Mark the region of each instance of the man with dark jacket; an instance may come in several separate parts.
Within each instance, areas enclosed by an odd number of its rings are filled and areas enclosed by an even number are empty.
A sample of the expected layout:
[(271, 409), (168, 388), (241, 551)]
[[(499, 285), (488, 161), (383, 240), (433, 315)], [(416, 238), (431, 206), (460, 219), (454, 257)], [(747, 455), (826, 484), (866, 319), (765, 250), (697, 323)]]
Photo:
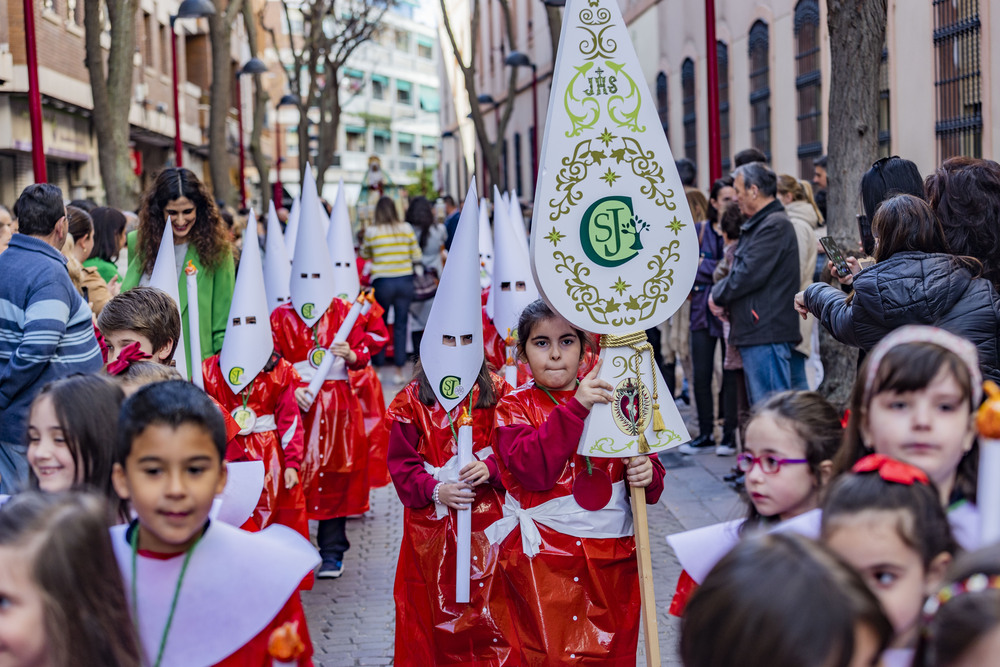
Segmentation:
[(100, 370), (103, 360), (95, 335), (90, 308), (75, 288), (66, 269), (66, 260), (59, 251), (69, 231), (61, 190), (51, 184), (33, 184), (24, 189), (14, 208), (20, 232), (12, 237), (9, 247), (0, 257), (0, 492), (11, 493), (23, 487), (28, 478), (26, 423), (31, 402), (45, 384), (75, 373), (90, 373)]
[(808, 388), (792, 385), (792, 376), (805, 377), (804, 368), (792, 370), (792, 364), (803, 364), (802, 358), (792, 354), (792, 349), (802, 340), (793, 303), (799, 278), (798, 248), (795, 232), (782, 204), (776, 200), (776, 176), (765, 164), (753, 162), (739, 167), (734, 173), (734, 186), (739, 207), (748, 219), (743, 225), (732, 268), (728, 276), (713, 287), (710, 306), (727, 310), (731, 328), (729, 342), (738, 348), (742, 356), (749, 400), (753, 405), (775, 391)]

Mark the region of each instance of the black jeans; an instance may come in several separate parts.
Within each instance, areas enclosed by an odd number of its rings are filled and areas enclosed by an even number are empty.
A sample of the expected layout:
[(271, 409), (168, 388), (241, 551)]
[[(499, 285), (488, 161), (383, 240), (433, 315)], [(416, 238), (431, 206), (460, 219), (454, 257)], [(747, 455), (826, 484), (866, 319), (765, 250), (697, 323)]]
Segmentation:
[[(406, 361), (406, 338), (409, 309), (414, 297), (413, 274), (404, 276), (384, 278), (378, 278), (372, 281), (376, 300), (385, 310), (384, 318), (388, 327), (388, 313), (390, 306), (394, 312), (393, 335), (394, 352), (393, 361), (395, 366), (402, 367)], [(384, 362), (385, 356), (384, 350), (375, 355), (374, 364), (380, 367)]]
[(346, 517), (318, 521), (317, 542), (323, 563), (332, 565), (336, 561), (343, 561), (344, 553), (351, 547), (346, 535)]
[(693, 387), (698, 416), (699, 434), (712, 434), (714, 430), (714, 402), (712, 392), (712, 380), (714, 372), (714, 361), (716, 348), (722, 339), (710, 335), (708, 328), (690, 331), (691, 360), (694, 372)]

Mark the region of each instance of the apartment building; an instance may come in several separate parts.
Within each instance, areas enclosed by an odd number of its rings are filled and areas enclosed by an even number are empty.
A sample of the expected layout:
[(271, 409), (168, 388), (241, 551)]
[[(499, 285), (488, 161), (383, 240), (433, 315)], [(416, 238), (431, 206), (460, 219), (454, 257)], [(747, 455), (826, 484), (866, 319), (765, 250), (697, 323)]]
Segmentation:
[[(949, 156), (962, 155), (999, 159), (1000, 143), (1000, 42), (990, 38), (1000, 34), (1000, 5), (983, 0), (890, 0), (880, 88), (879, 138), (882, 155), (898, 154), (914, 161), (925, 174)], [(738, 150), (755, 145), (769, 155), (776, 170), (804, 177), (812, 174), (812, 160), (828, 150), (830, 55), (826, 0), (715, 0), (722, 154), (724, 170)], [(618, 0), (675, 157), (688, 156), (699, 164), (699, 186), (708, 188), (707, 58), (704, 4), (680, 0)], [(544, 126), (552, 62), (544, 5), (533, 0), (513, 0), (515, 46), (538, 66), (539, 126)], [(507, 182), (530, 199), (531, 165), (524, 157), (534, 128), (531, 99), (531, 69), (520, 67), (513, 114), (505, 135), (507, 160), (501, 166)], [(464, 112), (469, 106), (447, 42), (442, 42), (444, 83), (453, 99), (442, 105), (442, 130), (461, 137), (460, 151), (444, 151), (444, 172), (476, 170), (480, 159)], [(481, 2), (477, 85), (502, 105), (506, 97), (506, 40), (496, 2)], [(469, 2), (453, 0), (447, 3), (453, 23), (462, 15), (468, 32)], [(494, 115), (485, 113), (489, 132), (495, 132)]]

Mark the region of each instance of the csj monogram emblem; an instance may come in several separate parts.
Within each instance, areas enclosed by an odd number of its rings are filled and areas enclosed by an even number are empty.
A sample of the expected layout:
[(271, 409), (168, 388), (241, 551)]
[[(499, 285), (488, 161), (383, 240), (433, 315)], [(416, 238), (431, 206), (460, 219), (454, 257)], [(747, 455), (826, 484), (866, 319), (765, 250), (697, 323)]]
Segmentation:
[(610, 196), (598, 200), (587, 209), (582, 218), (580, 234), (583, 249), (589, 259), (600, 266), (609, 267), (619, 266), (634, 258), (643, 247), (638, 233), (649, 227), (634, 215), (631, 198), (620, 196)]
[(440, 385), (441, 395), (448, 399), (455, 399), (460, 395), (462, 390), (460, 377), (454, 376), (446, 376), (441, 380)]

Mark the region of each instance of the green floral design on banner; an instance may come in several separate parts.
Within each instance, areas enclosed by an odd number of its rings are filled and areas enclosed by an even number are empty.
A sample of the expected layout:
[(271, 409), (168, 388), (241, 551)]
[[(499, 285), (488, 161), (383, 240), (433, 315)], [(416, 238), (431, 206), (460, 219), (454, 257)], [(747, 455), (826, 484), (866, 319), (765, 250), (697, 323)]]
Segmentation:
[(579, 187), (587, 177), (590, 167), (601, 167), (605, 161), (630, 167), (632, 174), (646, 182), (639, 187), (639, 192), (655, 204), (673, 212), (677, 206), (671, 200), (674, 196), (673, 189), (661, 190), (660, 186), (665, 182), (663, 167), (654, 159), (653, 151), (645, 151), (635, 138), (628, 136), (617, 137), (605, 131), (597, 138), (586, 139), (576, 144), (572, 156), (561, 159), (562, 167), (556, 177), (556, 190), (563, 193), (562, 199), (554, 198), (548, 202), (552, 209), (548, 217), (555, 223), (581, 201), (584, 193)]
[(585, 76), (595, 63), (589, 62), (575, 68), (576, 72), (566, 89), (564, 97), (564, 104), (566, 112), (572, 124), (571, 130), (566, 133), (567, 137), (578, 136), (582, 130), (593, 128), (600, 118), (601, 110), (600, 102), (593, 96), (584, 94), (583, 98), (577, 98), (574, 92), (579, 79)]
[(607, 31), (613, 27), (607, 25), (611, 19), (611, 12), (604, 8), (599, 8), (596, 12), (590, 8), (584, 8), (578, 16), (584, 25), (579, 28), (590, 36), (584, 38), (579, 44), (580, 53), (589, 61), (600, 57), (609, 58), (617, 49), (617, 44), (615, 40), (604, 36)]
[(637, 442), (635, 438), (623, 444), (616, 445), (614, 439), (609, 437), (603, 437), (594, 442), (589, 453), (594, 454), (601, 453), (609, 455), (615, 455), (629, 450)]
[(641, 293), (633, 294), (619, 302), (613, 297), (603, 298), (599, 289), (588, 281), (591, 271), (587, 264), (561, 251), (554, 252), (553, 257), (556, 261), (555, 269), (557, 273), (569, 273), (565, 283), (569, 297), (575, 302), (577, 312), (585, 312), (597, 324), (615, 326), (632, 326), (650, 319), (654, 316), (659, 305), (668, 301), (669, 291), (673, 284), (673, 269), (667, 267), (668, 262), (679, 260), (680, 256), (676, 251), (680, 244), (678, 239), (659, 249), (646, 265), (649, 270), (654, 272), (643, 284)]
[[(606, 65), (618, 75), (623, 76), (628, 82), (630, 91), (625, 95), (615, 95), (608, 99), (607, 108), (610, 119), (620, 128), (626, 128), (634, 132), (645, 132), (646, 126), (638, 126), (638, 117), (641, 106), (641, 97), (638, 86), (629, 74), (624, 71), (624, 64), (615, 63), (607, 60)], [(626, 112), (623, 108), (634, 98), (634, 107)], [(621, 116), (618, 115), (621, 110)]]

